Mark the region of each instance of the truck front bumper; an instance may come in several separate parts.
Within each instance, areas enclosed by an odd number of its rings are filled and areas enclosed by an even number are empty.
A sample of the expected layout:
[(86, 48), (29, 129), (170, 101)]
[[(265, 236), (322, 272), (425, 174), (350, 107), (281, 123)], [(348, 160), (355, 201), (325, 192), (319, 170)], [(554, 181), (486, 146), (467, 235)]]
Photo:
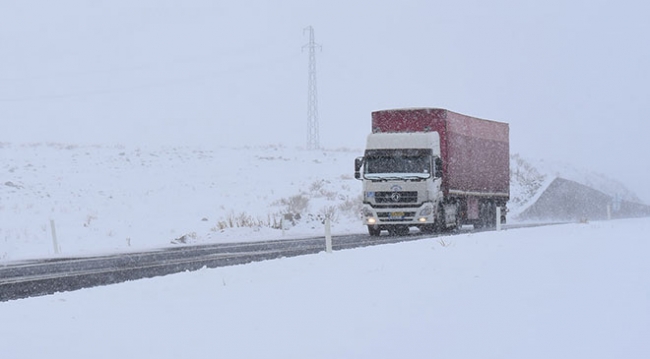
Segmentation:
[(417, 207), (381, 208), (375, 208), (368, 204), (364, 204), (362, 211), (365, 225), (381, 228), (387, 228), (394, 225), (420, 226), (434, 223), (435, 219), (434, 207), (431, 202), (426, 202)]

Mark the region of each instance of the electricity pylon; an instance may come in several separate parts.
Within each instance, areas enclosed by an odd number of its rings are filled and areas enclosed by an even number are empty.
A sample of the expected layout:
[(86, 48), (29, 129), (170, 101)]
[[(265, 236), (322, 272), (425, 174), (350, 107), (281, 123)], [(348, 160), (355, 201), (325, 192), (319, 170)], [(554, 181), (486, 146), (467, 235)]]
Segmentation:
[(318, 105), (317, 92), (316, 69), (316, 63), (315, 52), (317, 46), (322, 49), (321, 45), (315, 43), (314, 38), (314, 30), (311, 25), (303, 30), (303, 35), (305, 31), (309, 31), (309, 44), (303, 45), (303, 49), (308, 47), (309, 53), (308, 78), (308, 108), (307, 131), (307, 149), (312, 150), (320, 148), (319, 139), (319, 126)]

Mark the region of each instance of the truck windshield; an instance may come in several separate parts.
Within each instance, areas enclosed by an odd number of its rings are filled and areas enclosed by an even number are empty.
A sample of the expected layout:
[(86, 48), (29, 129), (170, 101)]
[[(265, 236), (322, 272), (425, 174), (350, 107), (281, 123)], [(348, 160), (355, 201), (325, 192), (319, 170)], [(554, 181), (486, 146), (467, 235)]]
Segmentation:
[(365, 167), (364, 174), (367, 179), (390, 179), (394, 178), (403, 179), (425, 179), (431, 176), (431, 150), (417, 150), (409, 149), (407, 150), (370, 150), (366, 151), (365, 160)]

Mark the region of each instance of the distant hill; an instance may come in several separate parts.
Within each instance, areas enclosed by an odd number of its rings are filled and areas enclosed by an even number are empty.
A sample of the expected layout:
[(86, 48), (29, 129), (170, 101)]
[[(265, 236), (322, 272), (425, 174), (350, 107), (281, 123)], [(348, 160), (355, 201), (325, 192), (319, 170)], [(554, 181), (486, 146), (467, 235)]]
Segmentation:
[(641, 203), (638, 196), (618, 181), (603, 175), (562, 163), (553, 163), (541, 160), (535, 161), (529, 161), (516, 154), (511, 156), (511, 200), (509, 204), (511, 218), (519, 220), (579, 220), (633, 217), (650, 215), (650, 206)]

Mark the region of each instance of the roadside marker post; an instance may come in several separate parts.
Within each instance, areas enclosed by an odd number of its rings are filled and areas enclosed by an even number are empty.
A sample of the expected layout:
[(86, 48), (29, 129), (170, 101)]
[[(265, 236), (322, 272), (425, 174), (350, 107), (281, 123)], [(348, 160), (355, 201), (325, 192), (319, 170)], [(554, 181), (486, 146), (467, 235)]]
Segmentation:
[(53, 219), (50, 219), (50, 223), (51, 229), (52, 239), (53, 243), (54, 253), (58, 255), (59, 253), (59, 248), (57, 239), (56, 234), (55, 223)]
[(325, 232), (326, 252), (331, 254), (332, 250), (332, 244), (331, 229), (331, 225), (330, 220), (328, 217), (325, 221)]
[(501, 207), (497, 206), (496, 209), (496, 230), (499, 231), (501, 230)]

